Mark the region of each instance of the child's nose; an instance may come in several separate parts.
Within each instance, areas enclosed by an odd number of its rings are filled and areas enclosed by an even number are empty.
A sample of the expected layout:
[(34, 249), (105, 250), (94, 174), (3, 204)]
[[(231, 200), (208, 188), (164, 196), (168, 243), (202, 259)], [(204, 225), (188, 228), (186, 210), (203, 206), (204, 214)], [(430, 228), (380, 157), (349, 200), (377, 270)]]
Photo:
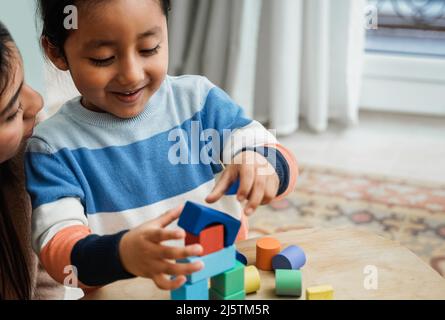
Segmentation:
[(23, 87), (22, 91), (22, 95), (21, 99), (24, 111), (24, 118), (33, 118), (42, 110), (43, 106), (43, 99), (41, 95), (29, 86), (25, 84)]
[(119, 72), (118, 80), (120, 84), (128, 89), (140, 89), (134, 86), (139, 86), (144, 79), (144, 68), (136, 58), (129, 58), (122, 62)]

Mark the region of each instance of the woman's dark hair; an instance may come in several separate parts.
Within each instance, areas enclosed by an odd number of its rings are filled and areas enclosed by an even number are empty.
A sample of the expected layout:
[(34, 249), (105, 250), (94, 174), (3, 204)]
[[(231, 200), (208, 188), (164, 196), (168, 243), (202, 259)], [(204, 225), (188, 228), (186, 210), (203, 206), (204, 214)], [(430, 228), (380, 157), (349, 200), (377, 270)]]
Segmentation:
[[(19, 299), (23, 300), (31, 298), (31, 284), (29, 271), (21, 244), (16, 230), (13, 223), (11, 210), (7, 205), (5, 192), (6, 188), (13, 188), (18, 183), (18, 179), (11, 170), (9, 162), (0, 163), (0, 299)], [(10, 61), (12, 56), (11, 46), (13, 40), (10, 34), (4, 25), (0, 21), (0, 96), (3, 94), (10, 81), (8, 75), (12, 66)]]
[[(42, 32), (41, 37), (47, 39), (51, 45), (57, 49), (61, 55), (64, 55), (64, 45), (68, 37), (69, 31), (64, 26), (64, 21), (66, 17), (66, 13), (64, 13), (65, 8), (72, 5), (76, 6), (87, 5), (97, 5), (110, 0), (38, 0), (38, 9), (42, 24)], [(168, 14), (170, 10), (171, 0), (158, 0), (166, 17), (168, 18)]]
[(3, 94), (10, 80), (7, 76), (8, 72), (11, 67), (9, 61), (12, 55), (11, 48), (7, 45), (13, 42), (12, 38), (10, 34), (4, 25), (0, 21), (0, 96)]

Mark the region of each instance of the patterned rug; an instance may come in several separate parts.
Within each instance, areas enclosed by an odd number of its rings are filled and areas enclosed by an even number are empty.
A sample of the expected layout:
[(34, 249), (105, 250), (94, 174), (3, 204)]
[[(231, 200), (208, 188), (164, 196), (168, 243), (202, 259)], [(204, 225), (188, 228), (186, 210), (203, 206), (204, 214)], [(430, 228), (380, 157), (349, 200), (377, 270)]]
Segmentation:
[(296, 191), (286, 199), (268, 206), (261, 207), (255, 215), (250, 218), (250, 238), (278, 232), (282, 232), (312, 227), (333, 227), (349, 225), (376, 233), (399, 243), (409, 249), (428, 263), (445, 278), (445, 185), (435, 185), (419, 182), (398, 180), (375, 176), (358, 175), (331, 169), (302, 166)]

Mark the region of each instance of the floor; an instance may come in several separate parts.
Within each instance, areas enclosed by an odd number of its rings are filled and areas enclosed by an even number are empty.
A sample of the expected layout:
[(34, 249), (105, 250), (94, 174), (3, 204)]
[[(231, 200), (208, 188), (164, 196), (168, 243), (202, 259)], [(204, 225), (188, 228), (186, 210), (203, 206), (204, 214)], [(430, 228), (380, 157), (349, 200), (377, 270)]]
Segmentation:
[(293, 150), (297, 156), (300, 163), (347, 170), (360, 173), (384, 175), (392, 177), (445, 184), (445, 117), (433, 117), (406, 115), (388, 114), (363, 111), (360, 115), (360, 125), (347, 129), (334, 125), (325, 133), (318, 135), (311, 132), (303, 127), (299, 132), (291, 136), (281, 138), (280, 142)]

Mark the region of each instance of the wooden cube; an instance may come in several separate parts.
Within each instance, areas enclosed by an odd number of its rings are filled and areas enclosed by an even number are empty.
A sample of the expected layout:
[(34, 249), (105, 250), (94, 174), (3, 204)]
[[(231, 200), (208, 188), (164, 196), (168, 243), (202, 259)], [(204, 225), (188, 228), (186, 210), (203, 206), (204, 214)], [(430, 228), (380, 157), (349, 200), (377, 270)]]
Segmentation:
[(171, 292), (171, 299), (174, 300), (209, 300), (208, 281), (205, 279), (198, 282), (192, 284), (188, 283), (185, 284), (181, 287)]
[(306, 300), (332, 300), (334, 295), (334, 290), (332, 286), (330, 285), (324, 285), (320, 286), (310, 287), (306, 289)]
[(219, 275), (215, 276), (211, 278), (211, 288), (221, 295), (224, 296), (230, 296), (238, 293), (244, 290), (244, 272), (245, 266), (240, 262), (236, 260), (235, 267)]
[(186, 234), (185, 243), (186, 245), (199, 244), (204, 248), (203, 252), (201, 256), (209, 255), (210, 254), (222, 250), (224, 247), (224, 226), (221, 224), (217, 224), (204, 229), (198, 236), (192, 234), (187, 232)]
[(196, 261), (202, 261), (204, 265), (203, 269), (187, 276), (188, 283), (195, 283), (205, 279), (210, 279), (210, 278), (225, 272), (235, 267), (236, 259), (236, 247), (233, 245), (217, 252), (205, 256), (199, 257), (190, 257), (183, 259), (177, 260), (178, 263), (193, 263)]
[(210, 288), (209, 292), (209, 296), (210, 300), (245, 300), (246, 296), (244, 289), (232, 295), (228, 296), (224, 296), (220, 294), (215, 290), (211, 288)]

